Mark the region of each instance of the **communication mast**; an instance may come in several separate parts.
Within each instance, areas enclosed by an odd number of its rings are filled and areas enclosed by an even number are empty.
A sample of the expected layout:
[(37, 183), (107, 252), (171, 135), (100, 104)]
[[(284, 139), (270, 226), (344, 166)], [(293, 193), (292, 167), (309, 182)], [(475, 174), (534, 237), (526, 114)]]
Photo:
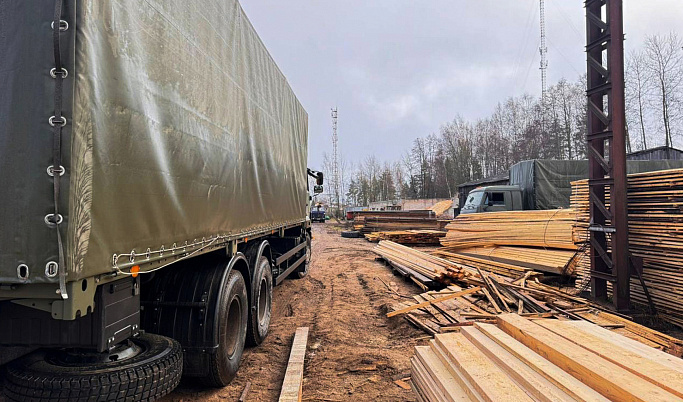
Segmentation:
[(542, 91), (541, 95), (542, 115), (543, 128), (545, 128), (545, 107), (546, 103), (547, 81), (547, 72), (548, 64), (547, 57), (546, 32), (545, 9), (545, 4), (544, 0), (540, 0), (540, 28), (541, 32), (540, 43), (540, 61), (541, 79)]
[(333, 108), (331, 113), (332, 119), (333, 134), (332, 138), (333, 146), (333, 179), (334, 201), (336, 205), (337, 209), (337, 216), (338, 218), (341, 210), (340, 205), (340, 185), (339, 178), (338, 155), (338, 112), (337, 107)]

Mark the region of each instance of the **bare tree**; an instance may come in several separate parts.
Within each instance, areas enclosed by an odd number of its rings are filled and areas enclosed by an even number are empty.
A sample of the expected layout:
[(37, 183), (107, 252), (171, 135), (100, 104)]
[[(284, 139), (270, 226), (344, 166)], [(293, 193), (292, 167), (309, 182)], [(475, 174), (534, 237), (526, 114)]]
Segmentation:
[(639, 133), (639, 138), (641, 143), (642, 149), (647, 149), (646, 109), (646, 103), (653, 93), (653, 87), (650, 72), (646, 65), (645, 54), (641, 51), (633, 51), (629, 53), (626, 63), (626, 92), (627, 116), (629, 132), (634, 132), (636, 128)]
[(654, 35), (646, 37), (645, 46), (645, 54), (646, 66), (656, 85), (657, 101), (661, 113), (666, 146), (671, 146), (673, 142), (672, 122), (680, 111), (680, 94), (683, 84), (683, 43), (676, 33), (672, 32), (668, 35)]

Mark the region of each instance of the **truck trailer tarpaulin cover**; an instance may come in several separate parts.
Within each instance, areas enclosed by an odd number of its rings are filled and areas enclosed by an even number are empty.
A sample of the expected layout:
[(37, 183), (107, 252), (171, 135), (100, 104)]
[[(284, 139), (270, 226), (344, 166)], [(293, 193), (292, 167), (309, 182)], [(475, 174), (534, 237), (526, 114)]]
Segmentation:
[[(62, 152), (66, 173), (61, 179), (62, 236), (65, 241), (68, 277), (70, 281), (112, 271), (113, 255), (135, 252), (143, 260), (147, 249), (154, 251), (206, 238), (238, 234), (305, 221), (306, 202), (307, 115), (236, 0), (65, 0), (62, 16), (70, 25), (61, 35), (62, 57), (69, 75), (64, 81), (64, 115), (68, 122), (63, 131)], [(45, 276), (45, 263), (58, 260), (57, 235), (43, 219), (54, 210), (52, 178), (45, 172), (53, 159), (53, 130), (47, 121), (55, 112), (55, 81), (49, 73), (54, 66), (52, 27), (54, 0), (0, 0), (0, 181), (2, 204), (0, 211), (0, 283), (58, 282)], [(29, 267), (29, 280), (18, 279), (17, 268), (22, 263)]]
[[(522, 190), (524, 210), (531, 210), (536, 209), (543, 210), (561, 208), (568, 208), (572, 189), (571, 185), (572, 181), (587, 179), (589, 173), (588, 169), (589, 165), (587, 160), (528, 160), (517, 163), (510, 168), (509, 175), (510, 184), (519, 186)], [(675, 160), (654, 160), (650, 161), (627, 161), (627, 169), (630, 174), (678, 168), (683, 168), (683, 161)]]

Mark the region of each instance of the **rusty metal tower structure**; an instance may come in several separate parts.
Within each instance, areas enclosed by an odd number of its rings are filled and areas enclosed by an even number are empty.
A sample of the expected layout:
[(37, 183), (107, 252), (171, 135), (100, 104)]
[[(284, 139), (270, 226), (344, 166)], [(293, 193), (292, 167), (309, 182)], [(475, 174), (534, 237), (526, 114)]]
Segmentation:
[(334, 201), (336, 205), (337, 211), (337, 216), (338, 218), (341, 212), (340, 203), (340, 182), (338, 160), (338, 110), (336, 107), (331, 110), (333, 132), (332, 136), (333, 150), (333, 179)]
[(628, 235), (627, 180), (625, 131), (624, 60), (623, 5), (622, 0), (586, 0), (585, 5), (586, 9), (587, 47), (587, 95), (588, 99), (587, 150), (589, 162), (589, 194), (591, 219), (589, 241), (591, 265), (591, 295), (597, 299), (607, 299), (607, 283), (612, 282), (613, 304), (618, 311), (630, 310), (630, 262)]

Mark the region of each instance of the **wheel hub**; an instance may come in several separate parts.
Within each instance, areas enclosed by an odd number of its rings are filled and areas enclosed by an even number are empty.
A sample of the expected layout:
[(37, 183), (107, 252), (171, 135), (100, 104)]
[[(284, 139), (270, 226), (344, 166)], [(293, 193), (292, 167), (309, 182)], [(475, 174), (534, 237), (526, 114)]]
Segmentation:
[(118, 361), (124, 361), (133, 358), (142, 352), (143, 348), (129, 340), (117, 345), (108, 352), (99, 353), (91, 350), (71, 349), (66, 349), (57, 351), (52, 355), (47, 358), (54, 364), (62, 366), (80, 366), (90, 364), (100, 364)]

